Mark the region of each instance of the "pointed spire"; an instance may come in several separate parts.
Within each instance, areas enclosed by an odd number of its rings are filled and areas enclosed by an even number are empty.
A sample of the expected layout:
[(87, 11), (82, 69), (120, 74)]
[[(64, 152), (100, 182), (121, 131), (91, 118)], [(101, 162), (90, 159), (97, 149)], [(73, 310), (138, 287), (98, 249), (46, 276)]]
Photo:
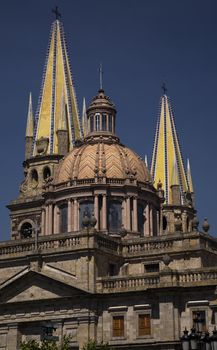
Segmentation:
[(145, 157), (144, 161), (147, 168), (148, 168), (148, 159), (146, 154)]
[(66, 127), (68, 128), (69, 140), (69, 149), (72, 149), (77, 139), (81, 139), (81, 134), (76, 97), (71, 75), (68, 55), (63, 26), (58, 17), (52, 24), (47, 56), (43, 78), (42, 85), (36, 117), (36, 126), (34, 135), (33, 156), (37, 155), (37, 141), (41, 139), (47, 139), (48, 143), (47, 154), (58, 154), (58, 140), (57, 133), (60, 123), (60, 118), (62, 118), (62, 93), (64, 96), (66, 115)]
[[(174, 120), (174, 118), (171, 103), (166, 93), (165, 88), (163, 94), (160, 99), (160, 111), (156, 131), (154, 144), (154, 148), (152, 157), (151, 172), (155, 184), (157, 184), (158, 180), (161, 179), (165, 193), (165, 204), (172, 204), (172, 194), (171, 187), (173, 180), (179, 185), (180, 189), (182, 202), (184, 202), (184, 194), (188, 188), (188, 184), (183, 162)], [(174, 171), (174, 164), (176, 164), (175, 175), (175, 179), (173, 175)]]
[(187, 176), (188, 186), (190, 193), (194, 193), (193, 184), (191, 173), (190, 162), (188, 158), (187, 161)]
[(32, 96), (30, 91), (29, 98), (28, 113), (27, 118), (26, 131), (26, 135), (24, 136), (29, 137), (33, 137), (34, 127), (34, 121), (32, 105)]
[(86, 102), (85, 98), (83, 98), (83, 102), (82, 117), (82, 126), (84, 138), (87, 135), (88, 131), (87, 119), (86, 106)]

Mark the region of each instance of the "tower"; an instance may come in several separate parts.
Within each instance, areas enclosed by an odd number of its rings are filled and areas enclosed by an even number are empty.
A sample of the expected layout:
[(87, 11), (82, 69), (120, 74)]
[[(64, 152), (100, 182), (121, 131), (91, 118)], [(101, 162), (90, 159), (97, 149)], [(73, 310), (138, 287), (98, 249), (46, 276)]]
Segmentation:
[(187, 166), (187, 173), (185, 169), (175, 124), (173, 111), (170, 99), (166, 93), (166, 89), (163, 85), (163, 94), (160, 98), (159, 114), (157, 123), (151, 167), (151, 172), (156, 188), (160, 182), (164, 195), (165, 200), (163, 205), (162, 226), (162, 232), (166, 231), (170, 233), (177, 231), (183, 231), (190, 230), (191, 222), (194, 215), (194, 211), (192, 198), (193, 194), (193, 186), (189, 162)]
[(75, 92), (72, 79), (71, 72), (63, 26), (57, 15), (56, 20), (52, 23), (40, 94), (35, 118), (33, 117), (32, 98), (30, 93), (27, 121), (25, 143), (24, 179), (20, 187), (20, 191), (18, 200), (11, 202), (9, 206), (11, 212), (12, 234), (12, 238), (20, 236), (20, 232), (24, 218), (24, 213), (20, 208), (21, 202), (26, 207), (30, 199), (34, 204), (29, 211), (28, 223), (33, 227), (40, 224), (41, 214), (43, 210), (41, 206), (44, 200), (42, 196), (45, 184), (49, 183), (53, 178), (55, 169), (61, 158), (73, 148), (77, 140), (81, 139), (81, 131)]

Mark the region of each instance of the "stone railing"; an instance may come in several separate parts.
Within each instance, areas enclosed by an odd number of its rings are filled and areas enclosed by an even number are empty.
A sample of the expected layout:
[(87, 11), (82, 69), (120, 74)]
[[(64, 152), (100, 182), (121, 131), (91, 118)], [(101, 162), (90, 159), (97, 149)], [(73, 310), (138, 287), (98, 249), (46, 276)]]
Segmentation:
[(97, 281), (97, 292), (100, 293), (123, 292), (127, 292), (133, 290), (143, 290), (156, 288), (175, 287), (193, 287), (197, 286), (199, 287), (213, 285), (217, 285), (217, 269), (209, 268), (199, 269), (184, 271), (164, 270), (158, 273), (148, 273), (144, 275), (116, 277), (98, 278)]
[(150, 251), (156, 250), (160, 250), (171, 249), (173, 248), (173, 243), (175, 243), (171, 240), (167, 240), (161, 241), (160, 240), (156, 241), (157, 240), (153, 241), (148, 240), (150, 241), (146, 241), (134, 243), (128, 243), (124, 245), (123, 252), (126, 254), (132, 254)]
[(81, 235), (77, 235), (67, 234), (67, 236), (59, 235), (46, 236), (38, 238), (37, 243), (34, 238), (24, 240), (14, 241), (10, 241), (4, 242), (0, 244), (0, 257), (6, 255), (11, 255), (15, 254), (31, 252), (40, 251), (45, 251), (58, 248), (61, 250), (61, 248), (67, 249), (67, 247), (72, 248), (81, 246), (83, 242), (83, 238)]
[(119, 242), (107, 236), (102, 233), (95, 234), (95, 232), (82, 231), (82, 232), (69, 233), (63, 234), (58, 234), (47, 236), (39, 236), (36, 242), (35, 238), (19, 240), (13, 240), (0, 243), (0, 258), (8, 255), (21, 254), (25, 255), (27, 253), (36, 252), (44, 252), (54, 250), (59, 251), (60, 253), (64, 250), (73, 250), (86, 249), (91, 248), (89, 249), (99, 248), (103, 250), (109, 250), (116, 254), (120, 254), (121, 248)]
[(143, 290), (151, 287), (155, 287), (159, 285), (159, 274), (151, 274), (153, 275), (145, 276), (134, 276), (118, 277), (98, 278), (97, 283), (97, 291), (103, 293), (114, 292), (120, 292), (134, 290)]
[(201, 281), (201, 284), (216, 284), (217, 282), (217, 269), (209, 268), (205, 268), (203, 269), (193, 270), (181, 272), (178, 273), (176, 277), (176, 280), (179, 285), (184, 285), (188, 284), (192, 285), (194, 283), (200, 283)]
[(102, 234), (98, 235), (96, 237), (95, 243), (96, 241), (95, 247), (101, 249), (101, 248), (115, 252), (118, 252), (116, 253), (120, 254), (122, 250), (122, 246), (121, 246), (120, 242), (113, 240), (115, 239), (109, 238), (109, 237)]

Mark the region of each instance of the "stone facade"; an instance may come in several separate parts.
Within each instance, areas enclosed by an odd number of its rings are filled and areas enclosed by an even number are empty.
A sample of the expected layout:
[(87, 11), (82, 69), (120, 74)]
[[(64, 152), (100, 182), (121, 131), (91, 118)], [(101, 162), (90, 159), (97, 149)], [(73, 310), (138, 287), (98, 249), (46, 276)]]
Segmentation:
[[(51, 321), (55, 329), (54, 333), (60, 343), (66, 333), (70, 335), (72, 348), (79, 349), (90, 339), (109, 344), (112, 348), (135, 349), (180, 349), (180, 337), (185, 326), (189, 329), (193, 326), (195, 314), (199, 312), (203, 317), (203, 329), (212, 330), (217, 322), (217, 298), (216, 294), (217, 274), (217, 240), (206, 233), (199, 232), (193, 198), (193, 186), (186, 187), (190, 182), (188, 176), (180, 190), (177, 173), (171, 186), (171, 196), (165, 200), (163, 184), (159, 181), (156, 188), (145, 162), (133, 151), (121, 143), (115, 132), (116, 108), (101, 88), (87, 109), (84, 139), (78, 137), (72, 147), (73, 136), (69, 132), (68, 124), (71, 120), (68, 115), (70, 103), (62, 98), (62, 120), (56, 135), (43, 134), (43, 130), (48, 131), (47, 125), (52, 125), (52, 120), (41, 119), (39, 138), (29, 126), (27, 136), (31, 134), (32, 146), (28, 141), (24, 171), (24, 180), (20, 187), (20, 195), (8, 205), (11, 219), (11, 241), (0, 242), (0, 350), (18, 350), (20, 342), (30, 339), (43, 340), (45, 326)], [(62, 39), (57, 34), (63, 26), (56, 20), (52, 27), (57, 40)], [(52, 153), (52, 144), (55, 140), (55, 148), (60, 152)], [(33, 125), (30, 118), (33, 113), (29, 113), (28, 125)], [(207, 221), (204, 230), (209, 231)]]

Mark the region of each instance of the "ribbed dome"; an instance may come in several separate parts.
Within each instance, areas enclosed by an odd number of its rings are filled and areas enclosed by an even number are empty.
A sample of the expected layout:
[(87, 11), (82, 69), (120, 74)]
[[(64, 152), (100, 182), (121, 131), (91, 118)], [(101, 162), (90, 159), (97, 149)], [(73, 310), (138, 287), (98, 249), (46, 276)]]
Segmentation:
[(128, 148), (118, 143), (94, 142), (95, 143), (84, 144), (79, 147), (73, 149), (60, 163), (55, 174), (54, 183), (59, 183), (68, 181), (72, 179), (87, 179), (94, 178), (97, 176), (105, 176), (109, 178), (125, 179), (130, 177), (136, 179), (141, 182), (152, 181), (148, 170), (143, 160), (134, 152)]

